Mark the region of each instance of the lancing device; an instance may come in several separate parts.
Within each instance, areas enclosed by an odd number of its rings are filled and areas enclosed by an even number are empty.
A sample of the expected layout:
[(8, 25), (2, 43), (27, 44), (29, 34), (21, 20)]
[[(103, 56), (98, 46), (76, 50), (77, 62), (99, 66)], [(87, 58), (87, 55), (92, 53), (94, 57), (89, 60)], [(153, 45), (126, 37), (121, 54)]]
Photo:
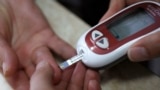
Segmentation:
[(78, 55), (73, 57), (74, 58), (69, 59), (61, 64), (60, 65), (61, 68), (64, 69), (77, 62), (81, 60), (87, 66), (93, 68), (97, 68), (102, 67), (111, 63), (118, 60), (123, 56), (127, 54), (127, 50), (128, 50), (130, 46), (138, 40), (149, 35), (160, 31), (160, 5), (158, 2), (150, 1), (142, 1), (129, 6), (118, 12), (112, 16), (100, 23), (93, 27), (80, 37), (80, 38), (77, 44), (77, 51)]

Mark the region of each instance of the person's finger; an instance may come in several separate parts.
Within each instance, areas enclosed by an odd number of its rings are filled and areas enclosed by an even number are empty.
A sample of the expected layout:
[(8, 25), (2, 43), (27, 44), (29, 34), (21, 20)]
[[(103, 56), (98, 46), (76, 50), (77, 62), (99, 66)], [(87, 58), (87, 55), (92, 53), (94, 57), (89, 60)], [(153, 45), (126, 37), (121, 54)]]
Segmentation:
[(0, 62), (1, 65), (0, 65), (2, 69), (4, 75), (6, 76), (10, 76), (14, 74), (17, 70), (18, 66), (18, 59), (16, 55), (12, 49), (10, 46), (9, 48), (9, 46), (1, 36), (0, 38), (0, 60), (1, 64)]
[(37, 65), (36, 70), (31, 78), (30, 85), (30, 90), (54, 90), (53, 83), (54, 78), (54, 74), (53, 70), (49, 64), (47, 62), (43, 61), (41, 62)]
[(29, 81), (28, 77), (24, 71), (22, 70), (18, 70), (17, 73), (11, 76), (8, 76), (4, 78), (9, 82), (7, 83), (11, 84), (9, 85), (12, 86), (13, 90), (29, 90)]
[(156, 32), (158, 33), (155, 33), (146, 37), (141, 39), (132, 46), (131, 47), (128, 51), (128, 55), (131, 60), (134, 61), (142, 61), (147, 60), (158, 57), (159, 55), (160, 57), (160, 32)]
[(80, 61), (79, 64), (78, 62), (75, 68), (70, 81), (68, 86), (68, 90), (83, 90), (84, 80), (86, 73), (86, 69)]
[(32, 57), (33, 61), (34, 64), (35, 62), (36, 66), (39, 62), (44, 61), (48, 61), (53, 69), (54, 69), (54, 78), (55, 76), (54, 82), (57, 83), (60, 81), (61, 77), (61, 71), (56, 61), (52, 55), (47, 47), (40, 47), (42, 48), (38, 48), (37, 51), (36, 49), (33, 55), (33, 59)]
[(67, 90), (67, 88), (72, 76), (72, 74), (75, 68), (75, 65), (74, 65), (70, 67), (65, 69), (66, 70), (63, 70), (62, 78), (60, 84), (59, 82), (57, 86), (56, 84), (56, 89), (59, 90)]
[(117, 12), (124, 8), (126, 3), (125, 4), (125, 0), (110, 0), (110, 5), (108, 10), (100, 20), (101, 21), (102, 21), (111, 16)]
[(101, 90), (101, 88), (100, 83), (96, 80), (90, 80), (89, 82), (88, 89), (85, 90)]
[(143, 0), (110, 0), (110, 5), (108, 10), (100, 20), (101, 21), (102, 21), (111, 16), (117, 12), (121, 10), (129, 5), (133, 4), (137, 2), (141, 1)]
[(57, 36), (53, 36), (49, 42), (48, 44), (49, 48), (51, 48), (54, 52), (62, 57), (62, 58), (67, 59), (71, 57), (76, 54), (76, 53), (73, 47), (70, 47), (72, 46), (68, 44), (64, 41), (58, 37)]
[(24, 66), (25, 68), (25, 72), (27, 73), (28, 77), (31, 77), (33, 74), (35, 70), (36, 65), (34, 63), (30, 62), (28, 63)]
[(86, 73), (84, 86), (84, 90), (101, 90), (100, 81), (100, 77), (99, 72), (94, 70), (88, 69)]

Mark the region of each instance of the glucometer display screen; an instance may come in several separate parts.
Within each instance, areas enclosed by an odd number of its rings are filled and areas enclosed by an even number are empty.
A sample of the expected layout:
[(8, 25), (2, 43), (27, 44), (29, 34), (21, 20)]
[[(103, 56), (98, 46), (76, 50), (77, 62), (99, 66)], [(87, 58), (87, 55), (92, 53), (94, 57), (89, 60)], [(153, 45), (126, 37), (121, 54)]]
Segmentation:
[(151, 15), (150, 15), (143, 9), (139, 9), (137, 10), (136, 10), (127, 14), (128, 15), (125, 15), (118, 17), (119, 18), (115, 20), (106, 27), (109, 29), (109, 30), (115, 37), (116, 38), (119, 40), (122, 40), (127, 37), (138, 32), (138, 31), (142, 30), (147, 27), (154, 23), (154, 20)]

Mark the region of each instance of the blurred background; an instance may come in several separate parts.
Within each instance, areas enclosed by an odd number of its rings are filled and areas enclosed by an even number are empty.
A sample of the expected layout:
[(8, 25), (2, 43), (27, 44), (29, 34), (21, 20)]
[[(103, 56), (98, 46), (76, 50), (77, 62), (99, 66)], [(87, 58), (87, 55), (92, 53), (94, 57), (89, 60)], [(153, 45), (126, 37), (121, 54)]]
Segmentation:
[(107, 10), (108, 9), (109, 1), (111, 0), (56, 0), (62, 4), (72, 12), (74, 13), (82, 19), (91, 26), (93, 26), (98, 23), (100, 19)]

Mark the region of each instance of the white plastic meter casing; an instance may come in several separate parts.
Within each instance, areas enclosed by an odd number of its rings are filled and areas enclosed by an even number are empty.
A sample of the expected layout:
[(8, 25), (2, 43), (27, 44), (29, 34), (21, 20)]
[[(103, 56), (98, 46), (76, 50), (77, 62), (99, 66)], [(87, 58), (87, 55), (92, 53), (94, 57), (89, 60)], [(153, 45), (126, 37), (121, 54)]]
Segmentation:
[(127, 54), (127, 50), (128, 50), (130, 46), (138, 40), (153, 33), (158, 32), (160, 31), (160, 4), (156, 2), (150, 1), (142, 1), (129, 6), (118, 12), (109, 18), (95, 26), (82, 35), (77, 43), (77, 53), (79, 54), (83, 54), (82, 62), (89, 67), (96, 68), (102, 67), (111, 63), (117, 60), (123, 56)]

